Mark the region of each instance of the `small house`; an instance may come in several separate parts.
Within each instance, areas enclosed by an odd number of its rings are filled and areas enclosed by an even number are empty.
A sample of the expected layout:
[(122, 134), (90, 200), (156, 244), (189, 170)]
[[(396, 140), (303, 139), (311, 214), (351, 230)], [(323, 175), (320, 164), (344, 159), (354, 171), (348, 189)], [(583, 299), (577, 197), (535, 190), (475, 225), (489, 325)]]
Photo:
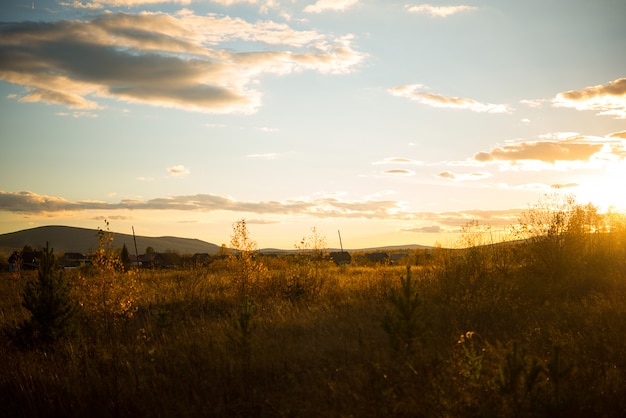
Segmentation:
[(331, 260), (337, 265), (339, 266), (344, 265), (348, 265), (351, 263), (352, 259), (351, 255), (347, 252), (346, 251), (342, 251), (340, 252), (331, 252), (330, 255)]

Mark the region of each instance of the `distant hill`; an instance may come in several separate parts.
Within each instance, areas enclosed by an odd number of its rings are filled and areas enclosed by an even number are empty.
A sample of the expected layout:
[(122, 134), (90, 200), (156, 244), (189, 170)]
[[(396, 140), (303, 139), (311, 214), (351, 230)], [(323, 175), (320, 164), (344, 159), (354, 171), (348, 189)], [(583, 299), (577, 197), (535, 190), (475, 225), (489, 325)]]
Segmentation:
[[(381, 251), (385, 252), (386, 251), (407, 251), (421, 249), (425, 250), (434, 248), (436, 247), (413, 244), (408, 244), (406, 245), (401, 245), (389, 246), (377, 247), (367, 248), (356, 250), (347, 250), (350, 251), (361, 251), (366, 252)], [(336, 250), (339, 251), (339, 249)]]
[[(43, 247), (49, 242), (50, 247), (54, 249), (56, 255), (67, 252), (79, 252), (85, 254), (93, 252), (98, 247), (97, 234), (98, 230), (64, 226), (44, 226), (0, 235), (0, 248), (18, 250), (28, 245), (35, 249)], [(157, 252), (163, 252), (170, 250), (183, 254), (204, 253), (217, 254), (220, 248), (219, 246), (196, 239), (192, 239), (164, 236), (166, 237), (154, 237), (136, 236), (138, 253), (142, 255), (147, 247), (152, 247)], [(113, 245), (120, 248), (125, 244), (131, 254), (135, 254), (133, 236), (129, 234), (113, 233), (114, 238)]]
[[(68, 252), (76, 252), (88, 254), (94, 251), (97, 247), (97, 229), (92, 229), (62, 226), (43, 226), (0, 235), (0, 248), (3, 252), (22, 249), (27, 244), (34, 249), (43, 248), (47, 241), (57, 254)], [(136, 236), (138, 253), (142, 255), (147, 247), (152, 247), (156, 252), (175, 251), (181, 254), (190, 254), (199, 253), (218, 254), (220, 246), (196, 239), (191, 239), (167, 236), (159, 237)], [(429, 249), (434, 247), (419, 245), (400, 245), (357, 249), (345, 249), (350, 252), (357, 251), (371, 252), (376, 251), (408, 251), (418, 249)], [(132, 235), (113, 232), (114, 240), (113, 245), (120, 248), (125, 244), (131, 254), (134, 254), (134, 244)], [(289, 250), (268, 248), (259, 250), (264, 253), (293, 253), (297, 250)], [(341, 250), (333, 248), (328, 248), (329, 252)]]
[[(436, 247), (414, 244), (407, 244), (405, 245), (386, 246), (363, 248), (347, 248), (343, 250), (347, 252), (363, 252), (367, 253), (372, 252), (400, 252), (418, 250), (430, 250)], [(300, 250), (294, 249), (289, 249), (289, 250), (273, 248), (265, 248), (260, 250), (261, 253), (272, 254), (285, 254), (296, 253)], [(326, 252), (340, 252), (341, 248), (327, 248)]]

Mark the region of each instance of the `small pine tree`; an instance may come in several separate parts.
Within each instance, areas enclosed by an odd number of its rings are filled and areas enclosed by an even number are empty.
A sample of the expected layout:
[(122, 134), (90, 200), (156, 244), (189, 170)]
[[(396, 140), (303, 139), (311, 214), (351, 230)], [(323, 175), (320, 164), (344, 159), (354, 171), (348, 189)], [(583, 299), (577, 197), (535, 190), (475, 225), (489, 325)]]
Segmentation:
[(126, 244), (124, 244), (121, 251), (120, 258), (121, 261), (125, 268), (129, 268), (131, 264), (130, 256)]
[(406, 277), (401, 277), (401, 286), (399, 292), (392, 288), (389, 299), (394, 309), (386, 314), (383, 320), (383, 327), (390, 337), (390, 343), (395, 350), (408, 354), (413, 352), (417, 343), (427, 335), (427, 325), (423, 315), (423, 300), (419, 294), (417, 289), (416, 282), (412, 281), (410, 267), (411, 266), (407, 266), (407, 270)]
[(70, 295), (71, 289), (70, 283), (65, 279), (62, 273), (58, 268), (53, 251), (47, 243), (41, 259), (37, 278), (28, 282), (24, 291), (22, 306), (31, 313), (31, 318), (22, 322), (17, 328), (14, 337), (18, 345), (28, 346), (40, 341), (46, 343), (50, 343), (71, 334), (73, 330), (73, 321), (77, 308)]

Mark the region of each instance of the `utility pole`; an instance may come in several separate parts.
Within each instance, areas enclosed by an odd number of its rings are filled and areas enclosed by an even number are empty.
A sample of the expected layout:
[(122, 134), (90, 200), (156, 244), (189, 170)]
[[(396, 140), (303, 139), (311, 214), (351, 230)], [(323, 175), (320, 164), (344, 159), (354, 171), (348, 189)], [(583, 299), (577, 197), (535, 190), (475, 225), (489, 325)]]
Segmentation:
[(137, 246), (135, 234), (134, 226), (132, 226), (133, 237), (135, 250), (136, 256), (136, 262), (138, 268), (139, 266), (139, 262)]
[(341, 253), (345, 252), (343, 250), (342, 241), (341, 237), (340, 230), (338, 230), (339, 239), (340, 243)]

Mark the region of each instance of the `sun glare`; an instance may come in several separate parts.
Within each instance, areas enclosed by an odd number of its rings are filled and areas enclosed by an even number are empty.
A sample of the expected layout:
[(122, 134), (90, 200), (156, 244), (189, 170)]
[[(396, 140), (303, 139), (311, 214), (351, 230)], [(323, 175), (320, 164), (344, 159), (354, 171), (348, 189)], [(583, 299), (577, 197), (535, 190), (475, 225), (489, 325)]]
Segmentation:
[(626, 191), (625, 187), (626, 175), (626, 162), (620, 162), (607, 169), (603, 175), (595, 177), (588, 182), (583, 183), (577, 193), (577, 200), (581, 202), (590, 202), (598, 207), (602, 211), (612, 208), (621, 211), (626, 211)]

